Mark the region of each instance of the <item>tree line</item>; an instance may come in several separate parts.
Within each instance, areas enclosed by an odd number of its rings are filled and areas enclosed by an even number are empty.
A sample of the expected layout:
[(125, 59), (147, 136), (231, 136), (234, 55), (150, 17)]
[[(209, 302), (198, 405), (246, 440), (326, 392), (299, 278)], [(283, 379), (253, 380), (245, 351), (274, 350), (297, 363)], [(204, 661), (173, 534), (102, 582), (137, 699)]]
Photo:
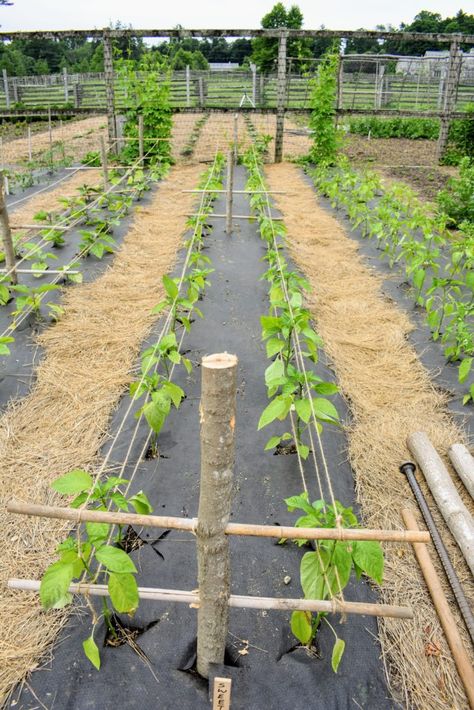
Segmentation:
[[(275, 71), (278, 49), (278, 40), (259, 36), (251, 40), (244, 38), (229, 40), (223, 37), (209, 39), (187, 38), (171, 38), (149, 48), (141, 38), (130, 38), (114, 39), (114, 50), (117, 56), (140, 61), (146, 54), (153, 54), (164, 67), (180, 70), (188, 65), (193, 69), (207, 69), (210, 62), (231, 63), (247, 66), (253, 61), (261, 72)], [(16, 76), (58, 73), (65, 68), (71, 73), (103, 72), (103, 52), (101, 40), (81, 38), (67, 38), (56, 40), (36, 38), (27, 40), (21, 39), (0, 43), (0, 69), (6, 69), (9, 75)], [(439, 14), (423, 10), (408, 24), (402, 23), (398, 28), (388, 25), (377, 25), (376, 29), (382, 31), (403, 31), (441, 33), (459, 33), (474, 34), (474, 15), (459, 11), (455, 16), (444, 18)], [(428, 50), (446, 49), (446, 45), (440, 45), (435, 42), (400, 41), (395, 39), (382, 40), (353, 38), (347, 41), (344, 49), (345, 53), (384, 53), (406, 55), (422, 55)], [(309, 69), (311, 59), (319, 58), (332, 44), (332, 39), (318, 38), (293, 38), (288, 41), (287, 54), (295, 71)], [(261, 19), (261, 26), (268, 29), (286, 27), (292, 29), (302, 29), (304, 20), (303, 15), (297, 4), (287, 9), (280, 1)], [(130, 29), (118, 22), (113, 29)]]

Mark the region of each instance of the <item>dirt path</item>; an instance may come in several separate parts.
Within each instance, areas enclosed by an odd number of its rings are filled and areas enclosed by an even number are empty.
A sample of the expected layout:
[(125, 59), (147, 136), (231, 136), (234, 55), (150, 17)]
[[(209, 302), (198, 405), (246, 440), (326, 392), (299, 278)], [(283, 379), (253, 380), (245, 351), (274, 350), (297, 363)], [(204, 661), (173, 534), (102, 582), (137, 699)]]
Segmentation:
[[(266, 167), (270, 189), (289, 191), (291, 195), (278, 196), (276, 202), (287, 225), (290, 252), (314, 288), (309, 304), (343, 392), (351, 408), (354, 419), (349, 431), (348, 455), (354, 471), (356, 488), (366, 524), (371, 527), (402, 528), (400, 512), (403, 506), (415, 507), (408, 485), (398, 471), (398, 464), (410, 457), (405, 445), (406, 436), (413, 431), (425, 430), (440, 452), (464, 437), (447, 413), (444, 399), (432, 386), (428, 373), (422, 366), (406, 338), (412, 327), (407, 316), (381, 294), (381, 280), (370, 271), (359, 255), (356, 243), (347, 236), (337, 221), (319, 206), (313, 190), (305, 182), (296, 166), (281, 164)], [(462, 685), (411, 549), (403, 545), (385, 545), (386, 567), (382, 596), (385, 603), (406, 603), (413, 607), (415, 616), (413, 623), (385, 619), (379, 624), (381, 641), (392, 685), (404, 703), (428, 710), (466, 707)], [(439, 514), (436, 520), (467, 593), (474, 597), (472, 578)], [(456, 476), (455, 480), (467, 505), (472, 505)], [(464, 634), (464, 625), (459, 620), (459, 628)], [(434, 512), (435, 506), (425, 490)], [(466, 634), (466, 648), (471, 647)], [(453, 603), (453, 613), (459, 618)]]
[(54, 638), (65, 618), (63, 613), (44, 615), (37, 600), (20, 592), (6, 592), (6, 580), (10, 577), (39, 578), (51, 560), (65, 525), (58, 521), (22, 518), (6, 514), (5, 505), (11, 499), (48, 503), (54, 500), (49, 485), (53, 479), (74, 467), (90, 467), (95, 461), (99, 447), (105, 438), (111, 413), (130, 380), (130, 372), (141, 344), (156, 318), (149, 312), (163, 295), (161, 276), (172, 268), (185, 228), (185, 213), (191, 210), (195, 196), (181, 194), (182, 188), (195, 188), (201, 167), (173, 168), (168, 179), (160, 186), (149, 207), (138, 209), (134, 222), (110, 268), (94, 282), (71, 288), (64, 300), (65, 314), (59, 323), (47, 330), (39, 339), (46, 355), (37, 370), (37, 383), (28, 397), (12, 404), (0, 421), (0, 454), (2, 461), (0, 476), (0, 553), (2, 561), (0, 579), (0, 612), (3, 621), (0, 631), (0, 699), (36, 665)]

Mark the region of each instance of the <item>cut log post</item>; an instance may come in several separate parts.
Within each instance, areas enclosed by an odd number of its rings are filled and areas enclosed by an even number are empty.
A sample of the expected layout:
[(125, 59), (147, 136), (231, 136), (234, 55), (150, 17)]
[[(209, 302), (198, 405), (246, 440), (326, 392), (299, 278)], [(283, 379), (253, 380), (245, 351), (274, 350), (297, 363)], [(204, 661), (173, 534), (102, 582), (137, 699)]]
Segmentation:
[(11, 283), (15, 285), (18, 281), (15, 266), (16, 261), (11, 232), (7, 208), (5, 204), (4, 193), (4, 177), (3, 172), (0, 171), (0, 233), (5, 253), (5, 262)]
[(202, 389), (200, 410), (201, 422), (201, 473), (197, 533), (198, 577), (199, 595), (197, 651), (197, 672), (208, 679), (210, 663), (223, 663), (228, 626), (229, 613), (228, 606), (230, 594), (230, 561), (228, 541), (224, 531), (230, 518), (233, 480), (237, 356), (225, 353), (204, 357), (202, 361)]
[(189, 107), (191, 106), (191, 96), (190, 75), (190, 66), (186, 65), (185, 75), (186, 79), (186, 106)]
[(106, 96), (106, 100), (108, 127), (108, 134), (109, 146), (113, 153), (117, 152), (116, 140), (117, 136), (116, 131), (115, 102), (114, 79), (113, 54), (112, 42), (110, 35), (110, 31), (107, 27), (103, 33), (104, 69)]
[(226, 196), (226, 232), (229, 236), (232, 232), (233, 202), (233, 186), (234, 164), (234, 154), (232, 150), (229, 150), (227, 158), (227, 182), (226, 189), (227, 187)]
[(63, 67), (63, 74), (64, 96), (64, 100), (66, 104), (68, 103), (69, 99), (69, 91), (68, 72), (67, 67)]
[(238, 123), (239, 117), (238, 113), (235, 113), (234, 116), (234, 160), (235, 164), (237, 164), (238, 158)]
[(5, 97), (6, 107), (8, 111), (10, 108), (10, 101), (9, 84), (7, 71), (8, 70), (4, 69), (2, 70), (3, 76), (3, 80)]
[(141, 113), (138, 118), (138, 125), (139, 147), (139, 157), (140, 165), (143, 169), (144, 165), (144, 118)]
[(274, 160), (277, 164), (282, 161), (283, 149), (284, 123), (286, 96), (286, 86), (287, 82), (286, 67), (287, 45), (287, 33), (283, 30), (279, 39), (278, 62), (277, 87), (277, 104), (276, 123), (275, 146), (275, 152)]
[(425, 432), (417, 432), (408, 436), (407, 443), (408, 447), (422, 470), (429, 488), (435, 500), (444, 519), (461, 550), (472, 573), (474, 574), (474, 522), (469, 512), (460, 497), (442, 460), (431, 443)]
[(472, 498), (474, 498), (474, 458), (470, 453), (466, 446), (462, 444), (454, 444), (449, 448), (448, 453), (450, 459), (453, 466), (463, 482), (466, 488), (469, 492)]
[(30, 163), (32, 160), (32, 144), (31, 127), (32, 126), (28, 125), (27, 133), (28, 147), (28, 156)]
[[(431, 559), (425, 543), (413, 543), (414, 551), (440, 621), (457, 667), (458, 671), (466, 692), (470, 707), (474, 710), (474, 670), (471, 663), (456, 625), (456, 622)], [(402, 517), (408, 530), (419, 530), (415, 517), (411, 510), (402, 510)]]

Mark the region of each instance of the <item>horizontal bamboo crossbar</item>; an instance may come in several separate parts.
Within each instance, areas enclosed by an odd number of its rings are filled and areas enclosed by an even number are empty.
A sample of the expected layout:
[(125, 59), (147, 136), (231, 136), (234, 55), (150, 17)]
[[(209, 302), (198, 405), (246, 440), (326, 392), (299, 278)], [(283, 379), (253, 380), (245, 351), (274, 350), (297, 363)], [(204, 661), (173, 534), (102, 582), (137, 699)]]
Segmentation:
[[(425, 531), (369, 529), (356, 528), (352, 529), (338, 528), (299, 528), (288, 526), (229, 523), (224, 531), (229, 535), (264, 537), (283, 539), (303, 539), (316, 540), (320, 539), (349, 540), (373, 540), (389, 542), (430, 542), (430, 534)], [(67, 520), (75, 522), (101, 522), (114, 524), (182, 530), (192, 532), (196, 530), (198, 522), (198, 518), (185, 518), (164, 516), (142, 515), (134, 513), (112, 512), (14, 502), (7, 504), (7, 511), (11, 513)]]
[[(232, 190), (233, 194), (277, 194), (292, 195), (297, 194), (293, 192), (289, 193), (285, 191), (256, 190)], [(187, 193), (228, 193), (228, 190), (224, 189), (187, 189), (180, 192)]]
[[(253, 215), (237, 215), (233, 214), (231, 219), (238, 219), (257, 220), (257, 216)], [(221, 218), (226, 219), (227, 215), (218, 213), (211, 213), (205, 216), (211, 218)], [(192, 213), (184, 216), (190, 217), (203, 216), (199, 213)], [(272, 221), (281, 221), (284, 219), (281, 217), (272, 217)]]
[(42, 230), (49, 231), (58, 230), (63, 231), (67, 231), (73, 229), (73, 226), (63, 225), (48, 225), (50, 224), (42, 225), (37, 224), (33, 225), (21, 225), (13, 224), (9, 226), (11, 230), (22, 230), (26, 229), (29, 230), (44, 231)]
[[(340, 601), (334, 598), (330, 600), (320, 600), (262, 597), (239, 595), (231, 595), (228, 602), (230, 607), (254, 609), (267, 609), (287, 611), (297, 610), (330, 613), (353, 614), (404, 619), (414, 618), (412, 608), (390, 605)], [(139, 587), (138, 592), (141, 599), (160, 601), (170, 601), (191, 604), (195, 607), (199, 606), (199, 592)], [(107, 585), (79, 584), (70, 584), (69, 593), (99, 596), (109, 596)], [(37, 592), (40, 588), (40, 582), (36, 580), (10, 579), (8, 583), (8, 588)]]
[[(31, 273), (58, 274), (78, 274), (82, 272), (75, 270), (67, 269), (63, 269), (53, 270), (48, 268), (44, 269), (19, 269), (15, 268), (16, 273), (31, 274)], [(2, 268), (0, 270), (0, 274), (9, 273), (8, 269)]]

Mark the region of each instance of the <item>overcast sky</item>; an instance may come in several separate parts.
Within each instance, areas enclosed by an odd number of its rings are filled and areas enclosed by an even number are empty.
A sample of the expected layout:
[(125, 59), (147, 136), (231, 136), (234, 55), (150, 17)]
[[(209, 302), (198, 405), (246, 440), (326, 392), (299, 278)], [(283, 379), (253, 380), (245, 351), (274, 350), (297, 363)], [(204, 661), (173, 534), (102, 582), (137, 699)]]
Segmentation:
[[(144, 0), (14, 0), (14, 6), (0, 7), (0, 26), (4, 30), (61, 29), (101, 28), (117, 20), (137, 28), (171, 28), (179, 24), (189, 28), (255, 28), (260, 26), (260, 19), (274, 4), (274, 0), (244, 0), (228, 3), (223, 0), (173, 0), (169, 2)], [(425, 2), (417, 0), (338, 0), (331, 2), (316, 2), (312, 0), (298, 0), (297, 4), (303, 12), (306, 29), (317, 29), (322, 25), (330, 29), (356, 29), (362, 27), (372, 29), (378, 24), (390, 24), (397, 26), (402, 22), (410, 22), (420, 10), (427, 9), (445, 16), (452, 16), (461, 8), (468, 12), (472, 1), (459, 0), (463, 4), (447, 0), (429, 0)], [(286, 2), (287, 7), (293, 3)]]

